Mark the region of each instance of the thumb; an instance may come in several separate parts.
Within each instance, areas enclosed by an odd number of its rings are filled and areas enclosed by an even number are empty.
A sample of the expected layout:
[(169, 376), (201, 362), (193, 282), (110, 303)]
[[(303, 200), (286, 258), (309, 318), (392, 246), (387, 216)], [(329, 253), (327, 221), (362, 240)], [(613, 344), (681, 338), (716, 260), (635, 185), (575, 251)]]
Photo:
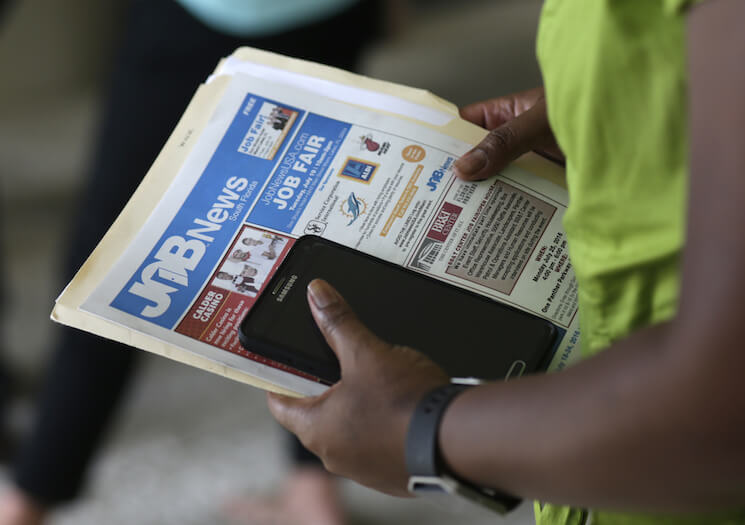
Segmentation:
[(384, 343), (366, 327), (359, 319), (348, 304), (334, 288), (325, 281), (316, 278), (308, 284), (308, 298), (312, 314), (325, 339), (336, 355), (340, 363), (342, 377), (353, 371), (362, 351), (372, 349)]
[(313, 397), (297, 398), (275, 393), (267, 392), (267, 397), (268, 407), (271, 413), (278, 422), (286, 429), (295, 434), (305, 434), (311, 425), (313, 410), (320, 400), (319, 397)]
[(545, 99), (540, 99), (532, 107), (515, 118), (506, 122), (492, 130), (488, 134), (479, 144), (456, 161), (454, 166), (456, 175), (461, 179), (473, 181), (485, 179), (495, 175), (513, 161), (525, 153), (533, 149), (545, 139), (546, 134), (550, 132), (546, 114)]

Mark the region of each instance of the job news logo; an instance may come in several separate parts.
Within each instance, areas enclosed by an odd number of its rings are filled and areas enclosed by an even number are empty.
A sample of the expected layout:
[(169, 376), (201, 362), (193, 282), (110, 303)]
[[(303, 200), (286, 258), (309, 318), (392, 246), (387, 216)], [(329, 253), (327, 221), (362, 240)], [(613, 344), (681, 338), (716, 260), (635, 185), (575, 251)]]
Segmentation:
[(171, 304), (171, 294), (189, 287), (189, 274), (195, 270), (207, 251), (207, 243), (215, 242), (215, 236), (221, 229), (224, 223), (230, 216), (230, 210), (234, 207), (242, 192), (248, 187), (249, 182), (246, 178), (230, 177), (226, 182), (221, 192), (203, 218), (199, 217), (193, 219), (192, 223), (195, 227), (187, 230), (184, 236), (172, 235), (165, 239), (152, 257), (153, 261), (140, 268), (139, 280), (129, 286), (128, 293), (143, 299), (149, 303), (139, 311), (139, 315), (150, 318), (158, 318), (167, 312)]
[(431, 192), (437, 190), (439, 184), (451, 168), (455, 158), (448, 156), (440, 167), (433, 171), (426, 184)]

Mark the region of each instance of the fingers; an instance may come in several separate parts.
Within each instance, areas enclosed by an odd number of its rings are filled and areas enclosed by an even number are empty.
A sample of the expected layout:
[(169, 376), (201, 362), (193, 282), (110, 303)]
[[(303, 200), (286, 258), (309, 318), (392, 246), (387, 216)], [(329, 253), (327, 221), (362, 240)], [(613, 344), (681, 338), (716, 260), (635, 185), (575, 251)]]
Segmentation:
[(368, 349), (373, 348), (381, 344), (381, 340), (371, 332), (358, 318), (348, 304), (334, 288), (326, 282), (320, 279), (315, 279), (308, 285), (308, 298), (312, 313), (321, 332), (339, 360), (343, 377), (345, 371), (349, 371), (356, 359), (358, 350), (362, 348)]
[(541, 87), (471, 104), (460, 109), (460, 117), (488, 130), (492, 130), (517, 117), (532, 107), (536, 102), (544, 97), (544, 89)]
[(483, 180), (496, 174), (521, 155), (543, 144), (550, 133), (545, 108), (545, 102), (541, 99), (531, 108), (513, 119), (490, 131), (481, 143), (461, 157), (454, 165), (456, 176), (465, 180)]

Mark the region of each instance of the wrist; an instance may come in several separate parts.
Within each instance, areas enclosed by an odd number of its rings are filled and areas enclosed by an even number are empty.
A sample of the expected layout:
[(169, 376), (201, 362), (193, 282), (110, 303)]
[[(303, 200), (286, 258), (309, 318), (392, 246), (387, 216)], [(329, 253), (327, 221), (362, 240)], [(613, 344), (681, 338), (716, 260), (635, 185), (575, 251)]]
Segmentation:
[(408, 475), (438, 476), (445, 466), (440, 452), (439, 441), (439, 428), (446, 409), (457, 396), (469, 387), (465, 385), (447, 383), (430, 390), (418, 403), (408, 425), (405, 444), (405, 458)]
[(481, 487), (456, 474), (447, 464), (440, 450), (439, 430), (446, 410), (453, 400), (470, 387), (462, 384), (444, 384), (427, 393), (418, 404), (410, 421), (406, 439), (405, 453), (406, 465), (409, 476), (409, 492), (416, 494), (446, 493), (462, 497), (501, 513), (511, 510), (520, 503), (520, 499), (488, 487)]

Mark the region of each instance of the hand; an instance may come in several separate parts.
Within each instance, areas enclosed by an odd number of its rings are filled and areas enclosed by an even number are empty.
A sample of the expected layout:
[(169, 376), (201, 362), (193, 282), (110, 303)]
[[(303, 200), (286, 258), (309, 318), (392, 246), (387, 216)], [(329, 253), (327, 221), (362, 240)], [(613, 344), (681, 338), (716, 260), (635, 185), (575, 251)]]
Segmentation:
[(326, 340), (339, 358), (342, 379), (320, 396), (299, 399), (275, 394), (268, 394), (269, 409), (280, 424), (298, 436), (305, 447), (319, 456), (329, 471), (355, 480), (362, 484), (393, 495), (407, 496), (407, 475), (404, 458), (405, 439), (410, 419), (417, 404), (428, 391), (450, 380), (444, 371), (428, 358), (413, 349), (384, 342), (367, 329), (356, 316), (342, 297), (326, 282), (314, 279), (308, 287), (308, 298), (312, 314)]
[(460, 109), (460, 117), (491, 131), (480, 144), (468, 152), (455, 163), (455, 172), (458, 177), (465, 180), (483, 180), (495, 175), (513, 161), (526, 152), (534, 150), (553, 159), (563, 161), (564, 156), (556, 142), (549, 125), (543, 87), (468, 105)]

